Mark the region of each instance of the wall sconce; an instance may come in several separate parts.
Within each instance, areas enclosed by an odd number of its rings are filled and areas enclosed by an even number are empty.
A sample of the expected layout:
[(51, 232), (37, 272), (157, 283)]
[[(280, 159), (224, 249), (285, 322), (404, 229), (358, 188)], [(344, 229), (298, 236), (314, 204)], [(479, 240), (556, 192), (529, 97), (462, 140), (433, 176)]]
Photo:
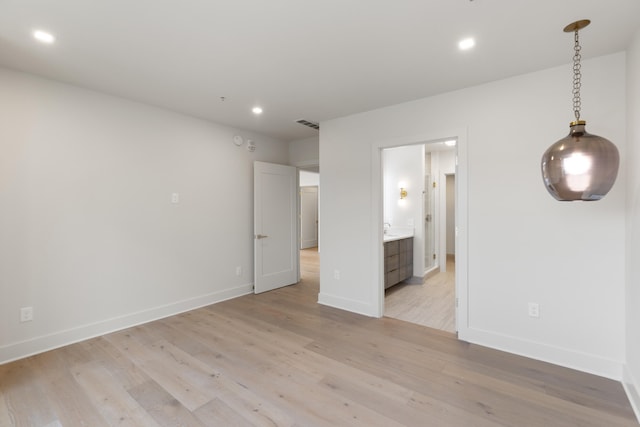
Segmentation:
[(406, 199), (406, 198), (408, 194), (406, 189), (404, 188), (400, 188), (400, 198), (401, 200)]

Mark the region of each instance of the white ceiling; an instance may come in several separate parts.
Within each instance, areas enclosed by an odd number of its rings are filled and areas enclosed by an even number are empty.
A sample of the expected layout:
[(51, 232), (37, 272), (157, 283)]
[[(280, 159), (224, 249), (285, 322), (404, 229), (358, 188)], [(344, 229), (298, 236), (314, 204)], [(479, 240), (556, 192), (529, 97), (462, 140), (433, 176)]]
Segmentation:
[[(580, 33), (584, 59), (624, 50), (633, 34), (640, 28), (640, 0), (231, 0), (0, 0), (0, 65), (151, 104), (236, 127), (252, 130), (288, 141), (313, 136), (318, 132), (293, 122), (297, 119), (322, 121), (571, 62), (573, 37), (561, 31), (566, 24), (579, 19), (591, 19), (592, 24)], [(58, 38), (52, 46), (36, 43), (30, 35), (34, 29), (48, 30)], [(474, 36), (478, 43), (473, 51), (459, 52), (456, 42), (466, 36)], [(256, 103), (264, 107), (264, 114), (255, 117), (250, 110)], [(566, 88), (569, 107), (571, 87)], [(588, 85), (589, 75), (585, 74), (582, 81)]]

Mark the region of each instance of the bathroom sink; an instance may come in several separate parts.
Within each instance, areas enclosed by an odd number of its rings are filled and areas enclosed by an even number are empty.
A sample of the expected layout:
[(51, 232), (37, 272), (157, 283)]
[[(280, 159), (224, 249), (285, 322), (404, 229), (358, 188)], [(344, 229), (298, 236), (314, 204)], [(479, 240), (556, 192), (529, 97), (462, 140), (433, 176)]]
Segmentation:
[(398, 227), (394, 226), (392, 227), (384, 227), (383, 232), (383, 241), (385, 242), (403, 239), (413, 237), (414, 233), (414, 227)]
[(397, 232), (393, 232), (389, 233), (389, 232), (383, 234), (383, 242), (385, 242), (403, 239), (413, 237), (413, 230), (404, 232), (403, 231)]

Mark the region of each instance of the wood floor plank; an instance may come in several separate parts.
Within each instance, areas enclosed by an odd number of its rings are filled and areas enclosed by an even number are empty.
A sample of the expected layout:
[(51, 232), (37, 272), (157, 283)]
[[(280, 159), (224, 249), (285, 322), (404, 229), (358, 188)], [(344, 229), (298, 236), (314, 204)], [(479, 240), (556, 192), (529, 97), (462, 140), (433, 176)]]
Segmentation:
[(390, 318), (374, 319), (317, 304), (319, 272), (318, 253), (310, 249), (301, 253), (303, 280), (298, 284), (258, 295), (249, 295), (132, 328), (0, 366), (0, 425), (45, 427), (82, 425), (197, 426), (283, 426), (288, 427), (347, 426), (516, 426), (638, 426), (620, 383), (607, 379), (459, 341), (453, 334)]
[[(259, 331), (240, 327), (239, 322), (234, 322), (234, 328), (227, 330), (228, 325), (220, 319), (216, 319), (215, 326), (209, 330), (194, 330), (200, 337), (215, 336), (217, 356), (224, 352), (224, 357), (216, 357), (212, 362), (222, 367), (233, 376), (237, 378), (250, 373), (245, 380), (251, 380), (251, 390), (267, 396), (277, 396), (279, 405), (286, 407), (287, 411), (295, 413), (303, 410), (299, 417), (311, 416), (313, 425), (342, 425), (347, 422), (354, 425), (378, 425), (393, 426), (394, 421), (374, 413), (364, 406), (347, 399), (340, 399), (328, 390), (323, 390), (317, 387), (322, 375), (315, 369), (309, 369), (309, 363), (299, 363), (303, 360), (292, 356), (288, 352), (296, 352), (282, 340), (275, 343), (270, 342), (271, 333), (267, 333), (261, 338)], [(326, 407), (341, 406), (349, 409), (344, 411), (327, 411)], [(230, 361), (240, 359), (249, 363), (241, 366)], [(314, 390), (312, 400), (307, 398), (310, 390)], [(269, 355), (268, 359), (263, 358), (265, 353)]]
[(415, 392), (405, 389), (407, 394), (391, 395), (384, 389), (373, 389), (364, 384), (347, 377), (334, 375), (329, 375), (321, 382), (334, 392), (346, 396), (350, 396), (384, 416), (392, 418), (406, 426), (433, 425), (449, 425), (453, 422), (463, 425), (472, 425), (488, 427), (500, 426), (500, 424), (474, 416), (473, 414), (451, 406), (440, 400), (431, 399), (429, 403), (429, 411), (425, 411), (415, 403)]
[(31, 359), (27, 358), (5, 366), (0, 371), (0, 395), (7, 413), (14, 424), (11, 425), (22, 426), (45, 425), (57, 422), (57, 417), (45, 393), (44, 387), (31, 367)]
[(196, 416), (163, 388), (154, 381), (152, 380), (128, 390), (129, 393), (140, 405), (160, 426), (167, 427), (194, 426), (192, 427), (204, 426)]
[(73, 374), (76, 380), (84, 389), (95, 407), (110, 425), (129, 426), (158, 426), (154, 419), (144, 410), (114, 378), (107, 369), (98, 362), (90, 362), (75, 367)]
[(239, 385), (239, 389), (231, 391), (220, 398), (225, 404), (248, 419), (251, 424), (260, 427), (271, 427), (275, 426), (284, 427), (292, 427), (296, 424), (294, 418), (278, 407), (278, 405), (266, 399), (259, 397), (252, 391)]
[(220, 394), (221, 389), (215, 380), (219, 373), (199, 363), (186, 353), (181, 351), (164, 340), (150, 345), (144, 345), (128, 332), (112, 334), (107, 338), (114, 346), (124, 353), (151, 378), (163, 387), (183, 405), (192, 411), (207, 403)]
[(99, 361), (105, 366), (119, 383), (127, 390), (149, 381), (150, 377), (131, 359), (125, 354), (111, 344), (105, 337), (100, 337), (95, 339), (91, 340), (92, 347), (92, 351), (94, 355), (94, 359)]
[[(249, 387), (222, 374), (215, 364), (207, 364), (189, 354), (169, 341), (180, 342), (178, 338), (185, 333), (177, 329), (163, 339), (153, 342), (154, 333), (140, 332), (146, 345), (139, 343), (128, 333), (114, 334), (108, 339), (113, 339), (115, 345), (133, 353), (131, 357), (154, 379), (158, 381), (174, 396), (188, 408), (193, 411), (205, 406), (212, 400), (219, 398), (236, 409), (246, 411), (250, 408), (252, 413), (249, 417), (255, 425), (290, 425), (294, 422), (283, 412), (254, 394)], [(196, 333), (193, 338), (204, 336), (209, 332), (196, 322), (189, 330)], [(245, 369), (250, 368), (245, 364)]]
[(552, 394), (563, 399), (576, 402), (585, 406), (596, 407), (600, 410), (625, 417), (634, 417), (632, 409), (629, 404), (621, 383), (597, 376), (520, 356), (508, 354), (497, 350), (479, 346), (471, 346), (469, 350), (469, 360), (480, 365), (485, 369), (491, 368), (498, 376), (500, 371), (509, 376), (509, 381), (525, 381), (531, 384), (535, 383), (548, 394)]
[[(277, 387), (278, 381), (274, 381), (273, 375), (278, 375), (273, 368), (274, 364), (280, 364), (280, 360), (272, 353), (255, 352), (236, 334), (231, 335), (204, 329), (192, 328), (179, 335), (173, 335), (173, 340), (178, 346), (186, 342), (195, 357), (222, 371), (223, 375), (235, 379), (235, 384), (226, 385), (230, 392), (221, 398), (226, 404), (251, 419), (252, 423), (258, 425), (272, 425), (272, 421), (279, 421), (274, 425), (294, 425), (294, 419), (285, 414), (297, 411), (294, 404), (293, 410), (286, 398), (290, 394)], [(303, 411), (295, 418), (304, 425), (325, 425), (324, 421), (307, 412), (304, 404), (300, 404)], [(201, 341), (212, 343), (208, 346), (202, 343), (197, 346), (193, 344)], [(293, 376), (293, 372), (287, 371), (286, 375), (289, 379)], [(277, 400), (277, 406), (270, 404), (270, 400)], [(269, 354), (269, 358), (265, 359), (264, 354)], [(302, 396), (309, 396), (306, 392)]]
[(73, 378), (70, 362), (75, 363), (78, 359), (66, 359), (64, 353), (48, 352), (41, 356), (29, 359), (31, 368), (41, 384), (53, 411), (56, 416), (56, 421), (65, 426), (92, 426), (99, 427), (108, 425), (104, 419), (92, 404), (85, 391)]
[[(479, 417), (483, 417), (487, 415), (478, 401), (487, 398), (476, 391), (466, 390), (463, 394), (458, 394), (455, 380), (450, 378), (433, 370), (412, 371), (412, 375), (407, 375), (405, 366), (388, 357), (382, 357), (366, 352), (341, 346), (339, 349), (333, 346), (324, 346), (316, 343), (307, 346), (328, 357), (332, 357), (344, 364), (383, 378), (388, 381), (402, 386), (414, 392), (412, 396), (416, 393), (429, 396), (436, 400), (442, 400), (449, 405), (453, 405), (464, 411), (470, 411)], [(443, 384), (446, 380), (451, 380), (450, 384)]]
[(256, 424), (251, 423), (240, 413), (236, 411), (221, 399), (217, 398), (207, 404), (199, 408), (195, 411), (195, 415), (204, 425), (219, 426), (250, 427), (256, 426)]
[[(580, 426), (623, 426), (636, 425), (629, 421), (629, 416), (608, 413), (582, 403), (568, 400), (511, 382), (498, 379), (484, 373), (451, 364), (445, 368), (445, 372), (449, 375), (491, 390), (500, 390), (505, 396), (518, 396), (519, 399), (538, 407), (546, 408), (546, 414), (552, 414), (555, 423), (559, 425), (571, 425), (578, 419)], [(569, 419), (565, 419), (564, 424), (560, 424), (566, 413), (576, 413)]]
[[(5, 394), (2, 390), (2, 388), (0, 385), (0, 396), (3, 397), (0, 401), (0, 426), (7, 426), (18, 425), (15, 419), (10, 412), (10, 409), (5, 399)], [(0, 378), (2, 378), (2, 368), (0, 365)]]
[(390, 317), (429, 327), (454, 333), (456, 329), (455, 320), (455, 261), (447, 258), (447, 267), (446, 272), (438, 272), (434, 275), (426, 278), (423, 283), (407, 283), (403, 282), (385, 290), (385, 306), (384, 315)]
[[(323, 347), (315, 343), (309, 346), (326, 355), (337, 357), (344, 363), (384, 377), (388, 380), (415, 391), (413, 405), (423, 405), (427, 403), (430, 408), (439, 407), (433, 403), (438, 402), (460, 409), (464, 415), (470, 413), (476, 417), (485, 419), (500, 424), (519, 425), (521, 419), (532, 420), (532, 425), (569, 425), (573, 422), (584, 421), (584, 417), (580, 420), (573, 418), (571, 422), (563, 423), (563, 413), (554, 410), (553, 406), (540, 404), (530, 400), (525, 400), (520, 396), (510, 396), (503, 390), (485, 387), (466, 380), (462, 377), (450, 375), (446, 372), (412, 370), (414, 375), (409, 377), (404, 371), (405, 365), (396, 363), (389, 354), (384, 357), (365, 352), (360, 352), (342, 345), (340, 351), (336, 351), (334, 347)], [(538, 390), (531, 393), (540, 393)]]

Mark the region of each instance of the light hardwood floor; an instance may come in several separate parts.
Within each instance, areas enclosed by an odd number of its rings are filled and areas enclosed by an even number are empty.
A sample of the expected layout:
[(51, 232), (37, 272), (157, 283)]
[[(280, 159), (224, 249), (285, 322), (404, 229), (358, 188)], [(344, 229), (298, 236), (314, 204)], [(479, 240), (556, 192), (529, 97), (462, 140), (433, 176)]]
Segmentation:
[(0, 366), (0, 426), (306, 426), (637, 426), (620, 383), (462, 342), (447, 333), (388, 318), (372, 319), (317, 304), (318, 284), (318, 255), (312, 251), (305, 251), (302, 283), (259, 295), (249, 295), (90, 340)]
[(455, 318), (455, 260), (451, 256), (447, 261), (447, 267), (446, 272), (439, 272), (433, 276), (428, 278), (422, 283), (407, 283), (403, 282), (387, 289), (385, 295), (385, 316), (453, 333), (456, 333)]

